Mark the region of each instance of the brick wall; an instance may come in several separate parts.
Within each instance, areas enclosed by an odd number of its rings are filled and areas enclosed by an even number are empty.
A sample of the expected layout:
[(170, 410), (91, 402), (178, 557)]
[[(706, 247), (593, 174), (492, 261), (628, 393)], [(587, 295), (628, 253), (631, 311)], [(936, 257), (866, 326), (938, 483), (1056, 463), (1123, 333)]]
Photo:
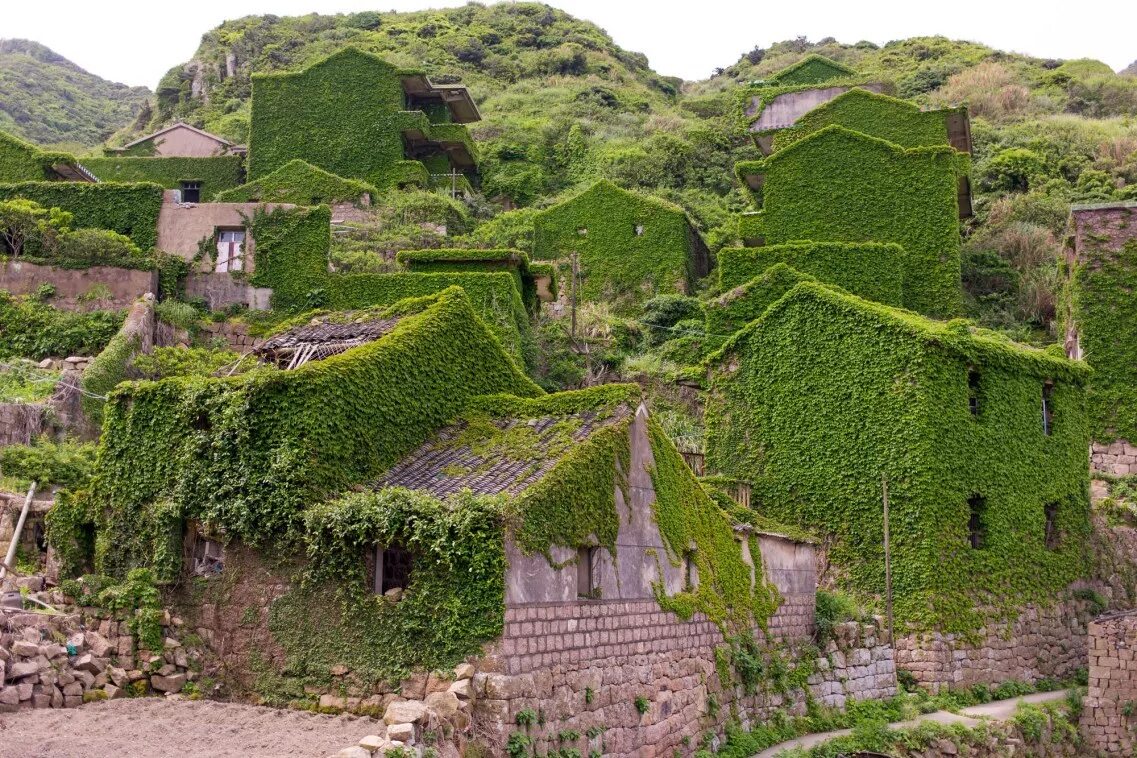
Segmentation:
[(1092, 748), (1105, 754), (1131, 756), (1137, 752), (1137, 611), (1102, 616), (1089, 625), (1088, 659), (1089, 663), (1089, 686), (1084, 702), (1081, 724), (1082, 730)]
[(1070, 598), (1049, 607), (1025, 606), (1013, 622), (991, 622), (982, 631), (980, 644), (971, 644), (960, 636), (936, 632), (899, 635), (896, 644), (896, 667), (912, 673), (920, 684), (935, 691), (945, 687), (967, 687), (977, 683), (992, 684), (1014, 679), (1033, 683), (1042, 678), (1067, 679), (1085, 665), (1087, 628), (1097, 609), (1092, 602)]

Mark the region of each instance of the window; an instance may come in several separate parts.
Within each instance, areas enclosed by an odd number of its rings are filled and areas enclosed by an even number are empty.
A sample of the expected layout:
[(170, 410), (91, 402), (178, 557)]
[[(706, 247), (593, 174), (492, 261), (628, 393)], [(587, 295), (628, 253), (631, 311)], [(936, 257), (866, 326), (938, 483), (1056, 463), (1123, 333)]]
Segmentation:
[(201, 182), (183, 181), (180, 182), (181, 202), (186, 203), (199, 203), (201, 192)]
[(986, 503), (983, 497), (976, 495), (969, 498), (969, 539), (972, 549), (983, 549), (986, 538), (986, 525), (985, 521), (986, 509)]
[(223, 546), (217, 541), (198, 536), (194, 544), (193, 571), (194, 576), (215, 576), (223, 572), (224, 556)]
[(1057, 522), (1059, 507), (1057, 503), (1049, 503), (1044, 506), (1045, 522), (1045, 530), (1044, 535), (1046, 548), (1052, 550), (1056, 549), (1060, 546), (1061, 536)]
[(644, 226), (641, 224), (636, 224), (634, 228), (635, 234), (637, 236), (642, 236), (644, 233)]
[(698, 569), (695, 560), (695, 550), (689, 550), (684, 553), (684, 585), (685, 591), (691, 591), (698, 587)]
[(974, 368), (968, 368), (968, 396), (969, 408), (972, 415), (978, 418), (979, 412), (980, 373)]
[(577, 229), (577, 234), (581, 236), (586, 236), (588, 232), (587, 228), (583, 227), (581, 227)]
[(597, 548), (593, 547), (578, 548), (577, 563), (577, 595), (581, 598), (596, 598), (598, 589), (597, 585), (596, 566)]
[(243, 270), (243, 257), (245, 242), (245, 229), (220, 229), (216, 231), (217, 245), (217, 252), (215, 272), (230, 272)]
[(410, 552), (398, 544), (385, 545), (375, 545), (375, 561), (374, 590), (375, 594), (386, 595), (393, 590), (404, 590), (408, 587), (412, 568), (413, 560)]
[(1042, 424), (1044, 435), (1050, 436), (1052, 432), (1053, 413), (1052, 406), (1052, 396), (1053, 384), (1049, 382), (1043, 384), (1042, 389)]

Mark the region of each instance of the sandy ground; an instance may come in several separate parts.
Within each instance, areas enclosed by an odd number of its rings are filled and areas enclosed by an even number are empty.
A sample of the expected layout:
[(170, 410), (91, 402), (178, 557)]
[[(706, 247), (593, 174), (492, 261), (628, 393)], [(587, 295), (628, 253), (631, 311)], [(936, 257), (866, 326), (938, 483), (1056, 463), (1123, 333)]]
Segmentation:
[(23, 710), (12, 714), (0, 714), (0, 758), (214, 758), (231, 757), (252, 758), (322, 758), (357, 743), (359, 739), (373, 732), (376, 725), (371, 719), (347, 716), (327, 716), (298, 711), (207, 701), (169, 701), (159, 698), (138, 698), (88, 704), (76, 709)]

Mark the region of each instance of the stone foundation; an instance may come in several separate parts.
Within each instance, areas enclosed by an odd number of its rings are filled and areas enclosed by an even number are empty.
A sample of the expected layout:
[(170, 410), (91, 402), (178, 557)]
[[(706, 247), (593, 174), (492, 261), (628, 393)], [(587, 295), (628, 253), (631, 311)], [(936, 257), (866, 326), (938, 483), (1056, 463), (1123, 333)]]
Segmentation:
[(154, 693), (171, 695), (182, 692), (188, 682), (197, 681), (201, 651), (185, 648), (178, 639), (181, 619), (167, 617), (163, 631), (165, 644), (162, 651), (138, 650), (125, 622), (103, 615), (85, 612), (57, 615), (0, 609), (0, 683), (0, 713), (13, 712), (21, 708), (59, 708), (74, 707), (91, 700), (106, 699)]
[(1124, 476), (1137, 472), (1137, 446), (1126, 440), (1120, 440), (1110, 443), (1104, 443), (1092, 442), (1090, 451), (1092, 471), (1114, 476)]
[(201, 335), (205, 340), (218, 339), (225, 341), (232, 350), (242, 353), (247, 353), (264, 343), (265, 339), (249, 335), (247, 325), (239, 322), (204, 323), (201, 328)]
[(995, 622), (980, 630), (981, 642), (971, 644), (959, 635), (929, 632), (899, 636), (896, 642), (896, 667), (911, 673), (920, 685), (934, 691), (1015, 680), (1034, 683), (1043, 678), (1062, 680), (1072, 677), (1076, 670), (1085, 666), (1087, 627), (1098, 609), (1092, 602), (1071, 598), (1046, 608), (1027, 605), (1013, 622)]
[(1089, 685), (1081, 721), (1082, 731), (1093, 749), (1109, 755), (1133, 755), (1137, 749), (1137, 611), (1102, 616), (1089, 625)]

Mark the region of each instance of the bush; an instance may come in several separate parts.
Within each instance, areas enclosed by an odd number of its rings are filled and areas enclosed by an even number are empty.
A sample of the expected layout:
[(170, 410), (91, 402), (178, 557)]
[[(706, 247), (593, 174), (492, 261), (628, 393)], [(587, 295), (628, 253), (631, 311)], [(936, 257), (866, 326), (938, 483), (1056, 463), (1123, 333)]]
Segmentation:
[(85, 485), (93, 472), (96, 444), (66, 441), (57, 443), (44, 438), (31, 445), (12, 445), (0, 447), (0, 474), (28, 481), (37, 481), (40, 491), (52, 485), (76, 489)]
[(645, 302), (639, 321), (648, 328), (647, 334), (649, 344), (660, 344), (675, 336), (670, 330), (681, 321), (692, 319), (704, 319), (702, 305), (696, 297), (673, 294), (657, 295)]
[(58, 254), (62, 262), (87, 266), (104, 266), (135, 265), (148, 262), (140, 250), (129, 237), (112, 231), (99, 229), (80, 229), (66, 233), (60, 240)]
[(16, 356), (37, 360), (49, 357), (64, 357), (74, 355), (94, 355), (101, 351), (122, 324), (122, 313), (109, 311), (73, 312), (60, 310), (30, 297), (16, 298), (0, 290), (0, 359)]
[(841, 592), (828, 592), (819, 590), (816, 596), (815, 617), (816, 637), (819, 645), (823, 646), (831, 639), (834, 628), (841, 623), (860, 619), (862, 615), (857, 603), (849, 596)]
[[(141, 354), (134, 358), (133, 367), (149, 379), (161, 379), (177, 376), (210, 376), (227, 366), (231, 366), (242, 359), (238, 353), (226, 349), (200, 348), (161, 347), (154, 349), (151, 354)], [(255, 361), (249, 360), (247, 369), (257, 365)]]

